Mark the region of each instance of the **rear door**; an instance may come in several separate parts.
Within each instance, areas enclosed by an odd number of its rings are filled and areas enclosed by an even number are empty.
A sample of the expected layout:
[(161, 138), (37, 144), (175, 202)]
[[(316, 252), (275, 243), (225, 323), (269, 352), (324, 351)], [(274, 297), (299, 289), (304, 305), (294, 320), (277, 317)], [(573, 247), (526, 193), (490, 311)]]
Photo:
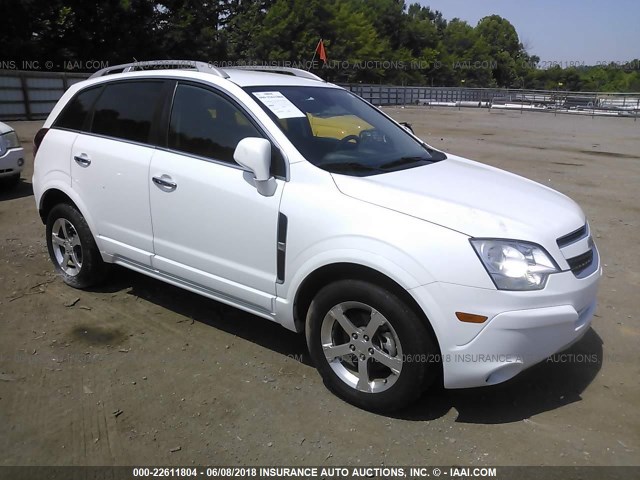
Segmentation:
[(116, 81), (105, 85), (96, 101), (88, 132), (79, 134), (72, 148), (71, 161), (72, 187), (79, 193), (92, 217), (97, 230), (94, 234), (101, 250), (147, 266), (151, 265), (151, 257), (153, 250), (153, 238), (150, 214), (148, 177), (156, 128), (155, 124), (161, 113), (163, 100), (167, 93), (167, 83), (161, 80)]

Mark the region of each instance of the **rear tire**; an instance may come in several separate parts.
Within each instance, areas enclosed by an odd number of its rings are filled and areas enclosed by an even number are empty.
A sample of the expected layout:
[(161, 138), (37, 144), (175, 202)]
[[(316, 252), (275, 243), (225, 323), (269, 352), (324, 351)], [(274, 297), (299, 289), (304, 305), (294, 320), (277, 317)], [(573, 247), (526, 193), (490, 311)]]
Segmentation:
[(49, 213), (46, 224), (46, 235), (49, 254), (56, 271), (62, 278), (65, 283), (75, 288), (82, 289), (96, 285), (104, 279), (107, 273), (107, 266), (103, 261), (92, 234), (83, 216), (74, 206), (67, 204), (58, 204)]
[(362, 280), (340, 280), (326, 286), (317, 293), (309, 308), (306, 321), (306, 336), (310, 354), (326, 386), (339, 397), (354, 405), (370, 411), (387, 412), (399, 409), (416, 400), (435, 378), (440, 369), (435, 362), (437, 349), (435, 343), (423, 321), (398, 295), (377, 285)]

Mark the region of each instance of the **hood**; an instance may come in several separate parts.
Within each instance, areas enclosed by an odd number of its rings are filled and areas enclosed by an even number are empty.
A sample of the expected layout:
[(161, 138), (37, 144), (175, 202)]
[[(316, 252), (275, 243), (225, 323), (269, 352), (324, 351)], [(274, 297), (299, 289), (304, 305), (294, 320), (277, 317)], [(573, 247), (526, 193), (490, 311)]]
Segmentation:
[(337, 174), (332, 174), (338, 189), (344, 194), (357, 199), (428, 221), (473, 237), (487, 237), (526, 240), (544, 244), (584, 226), (585, 217), (579, 206), (568, 197), (545, 186), (508, 172), (448, 154), (448, 158), (437, 163), (390, 173), (366, 177), (355, 177)]

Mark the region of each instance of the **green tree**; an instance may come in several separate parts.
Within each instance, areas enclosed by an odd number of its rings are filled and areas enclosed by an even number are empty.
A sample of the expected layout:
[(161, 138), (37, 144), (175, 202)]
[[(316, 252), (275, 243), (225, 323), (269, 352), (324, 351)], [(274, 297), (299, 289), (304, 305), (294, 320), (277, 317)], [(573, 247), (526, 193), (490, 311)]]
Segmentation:
[(493, 15), (483, 18), (479, 21), (476, 27), (477, 34), (487, 42), (491, 47), (492, 53), (507, 52), (512, 58), (516, 58), (520, 53), (522, 49), (515, 27), (507, 20), (497, 15)]
[(232, 0), (227, 3), (225, 15), (223, 22), (223, 39), (226, 49), (227, 56), (229, 60), (255, 60), (255, 56), (257, 51), (256, 43), (269, 8), (273, 5), (274, 0), (253, 1), (239, 0)]
[(160, 13), (159, 23), (160, 43), (164, 58), (173, 58), (209, 61), (214, 61), (225, 57), (224, 44), (220, 29), (225, 11), (223, 2), (211, 1), (200, 2), (195, 0), (165, 0), (155, 6)]
[(474, 28), (464, 21), (454, 18), (448, 23), (438, 47), (439, 54), (438, 59), (438, 67), (431, 72), (435, 85), (442, 85), (459, 86), (466, 77), (465, 65), (469, 60), (468, 54), (476, 43), (477, 38)]
[[(65, 61), (77, 61), (100, 60), (114, 63), (157, 56), (160, 52), (157, 26), (158, 18), (155, 2), (148, 0), (54, 0), (48, 2), (39, 2), (27, 0), (22, 2), (2, 2), (1, 11), (9, 13), (9, 18), (3, 19), (2, 40), (3, 56), (25, 59), (37, 59), (43, 61), (51, 61), (58, 65)], [(142, 36), (137, 32), (146, 32)]]
[(256, 37), (255, 54), (259, 60), (276, 60), (305, 61), (311, 59), (319, 39), (328, 35), (330, 29), (329, 22), (331, 18), (330, 5), (326, 1), (318, 0), (303, 1), (299, 0), (277, 0), (268, 11), (264, 19), (263, 25)]
[(395, 50), (402, 47), (402, 33), (406, 26), (407, 17), (404, 11), (405, 5), (403, 0), (358, 0), (352, 4), (365, 12), (372, 23), (380, 38), (387, 40), (391, 49)]
[(181, 58), (211, 61), (223, 60), (292, 61), (306, 62), (312, 58), (319, 38), (324, 39), (330, 61), (348, 61), (353, 68), (320, 70), (321, 74), (330, 80), (461, 86), (557, 89), (560, 82), (563, 88), (574, 91), (640, 91), (639, 60), (634, 60), (626, 69), (614, 64), (586, 67), (538, 69), (539, 58), (527, 53), (514, 27), (508, 20), (497, 15), (486, 16), (474, 27), (458, 19), (445, 20), (440, 12), (414, 2), (407, 6), (404, 0), (217, 0), (49, 0), (0, 0), (4, 20), (0, 35), (3, 60), (27, 60), (52, 61), (62, 69), (67, 65), (89, 60), (107, 61), (112, 64), (157, 58)]
[[(385, 61), (398, 63), (404, 58), (409, 60), (410, 56), (407, 51), (396, 51), (392, 59), (390, 53), (390, 48), (387, 41), (379, 37), (374, 26), (365, 13), (357, 8), (359, 2), (352, 0), (335, 0), (329, 4), (332, 18), (328, 21), (329, 31), (324, 37), (329, 40), (331, 56), (348, 62), (351, 67), (335, 76), (339, 79), (349, 81), (379, 80), (383, 74), (382, 68), (376, 68), (380, 63)], [(374, 68), (366, 68), (368, 60)]]
[(431, 12), (427, 7), (423, 7), (418, 4), (411, 4), (407, 12), (405, 27), (400, 33), (401, 43), (404, 47), (410, 49), (415, 58), (420, 56), (425, 48), (436, 48), (441, 36), (437, 25), (431, 17)]
[(585, 90), (590, 91), (601, 91), (603, 87), (607, 84), (609, 80), (606, 68), (602, 67), (594, 68), (589, 70), (583, 74), (584, 80), (584, 86)]
[(497, 15), (491, 15), (480, 20), (476, 27), (476, 32), (479, 38), (483, 39), (490, 48), (490, 55), (493, 57), (497, 64), (492, 73), (494, 80), (499, 86), (510, 87), (515, 87), (522, 86), (522, 81), (524, 74), (523, 67), (529, 59), (520, 41), (515, 28), (509, 21)]

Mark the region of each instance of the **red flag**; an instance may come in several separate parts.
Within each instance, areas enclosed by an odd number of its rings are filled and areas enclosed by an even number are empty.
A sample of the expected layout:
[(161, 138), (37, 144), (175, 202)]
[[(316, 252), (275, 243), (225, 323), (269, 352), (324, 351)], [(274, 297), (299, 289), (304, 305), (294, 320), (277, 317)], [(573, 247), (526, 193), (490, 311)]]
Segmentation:
[(316, 48), (316, 53), (322, 61), (326, 64), (327, 62), (327, 57), (323, 41), (321, 38)]

